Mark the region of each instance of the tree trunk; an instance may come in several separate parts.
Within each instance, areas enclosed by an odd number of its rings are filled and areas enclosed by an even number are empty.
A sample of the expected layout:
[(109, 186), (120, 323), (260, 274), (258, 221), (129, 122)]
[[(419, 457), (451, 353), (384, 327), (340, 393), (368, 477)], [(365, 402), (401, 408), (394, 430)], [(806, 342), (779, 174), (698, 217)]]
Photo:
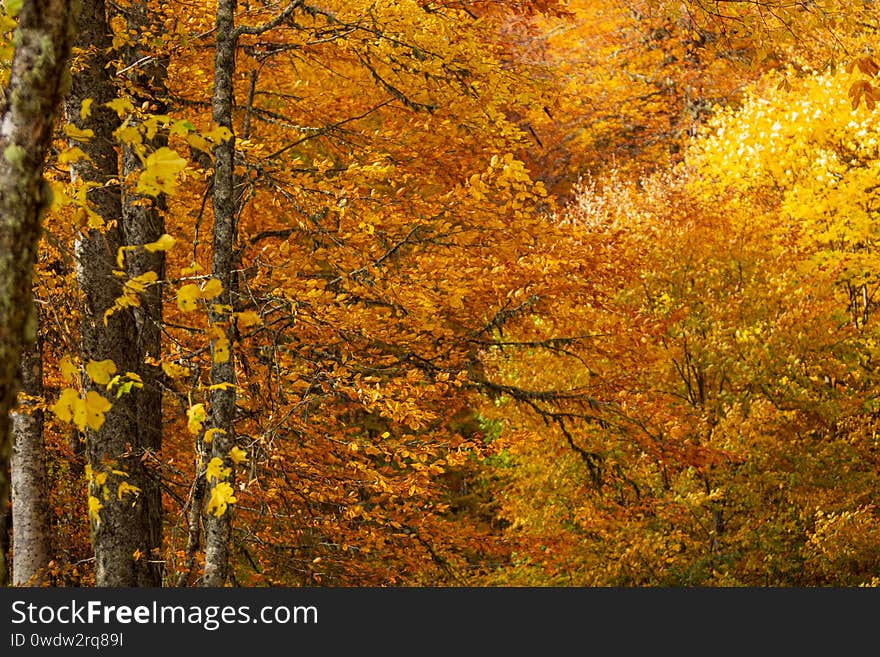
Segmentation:
[[(221, 281), (224, 291), (213, 303), (232, 307), (232, 297), (236, 208), (234, 196), (234, 162), (235, 140), (234, 135), (214, 148), (212, 271), (213, 277)], [(219, 313), (212, 309), (210, 319), (212, 325), (222, 328), (228, 341), (228, 359), (218, 358), (215, 348), (217, 340), (212, 341), (211, 385), (226, 384), (231, 385), (212, 389), (210, 393), (208, 427), (220, 430), (214, 433), (209, 449), (209, 456), (223, 460), (226, 467), (235, 468), (229, 457), (229, 451), (234, 445), (235, 376), (234, 365), (232, 325), (229, 313)], [(232, 130), (233, 85), (236, 41), (234, 18), (236, 0), (218, 0), (216, 24), (216, 42), (212, 117), (215, 124)], [(229, 557), (231, 533), (231, 512), (228, 508), (220, 517), (208, 512), (205, 519), (206, 551), (203, 586), (225, 586), (229, 576)], [(222, 482), (213, 479), (209, 484), (209, 498), (214, 487)], [(234, 470), (223, 483), (234, 485)]]
[[(150, 252), (140, 248), (127, 252), (126, 269), (128, 276), (133, 278), (152, 271), (158, 275), (158, 283), (147, 288), (141, 295), (141, 306), (132, 309), (137, 329), (137, 354), (143, 386), (138, 395), (137, 426), (144, 449), (154, 454), (161, 449), (163, 436), (162, 375), (161, 367), (146, 361), (157, 362), (162, 356), (161, 328), (163, 316), (162, 297), (165, 274), (165, 251)], [(143, 167), (132, 146), (123, 146), (121, 163), (123, 178), (126, 182), (122, 199), (122, 223), (126, 244), (141, 245), (154, 242), (166, 232), (163, 213), (165, 209), (164, 197), (151, 200), (137, 194), (128, 184), (134, 184), (136, 175)], [(165, 67), (155, 59), (142, 60), (149, 55), (136, 46), (126, 52), (127, 67), (141, 61), (141, 65), (129, 69), (129, 92), (136, 107), (149, 102), (157, 113), (166, 113), (164, 103), (155, 96), (164, 94)], [(143, 495), (146, 508), (151, 558), (159, 561), (162, 544), (162, 503), (160, 477), (155, 476), (144, 479)], [(145, 2), (134, 2), (125, 11), (129, 29), (138, 32), (149, 28), (151, 16)], [(152, 140), (145, 140), (147, 147), (154, 150), (167, 145), (167, 137), (158, 132)]]
[[(19, 385), (19, 364), (22, 350), (37, 337), (31, 285), (42, 216), (51, 194), (42, 176), (45, 157), (52, 138), (57, 113), (64, 93), (63, 87), (73, 36), (77, 3), (66, 0), (32, 0), (22, 5), (15, 37), (15, 48), (10, 79), (0, 111), (0, 264), (0, 505), (4, 510), (0, 532), (5, 533), (10, 486), (8, 476), (11, 454), (10, 413), (16, 402)], [(9, 572), (5, 553), (0, 553), (0, 585), (7, 584)]]
[[(43, 435), (43, 411), (37, 408), (27, 410), (23, 408), (12, 414), (14, 445), (12, 465), (13, 567), (12, 583), (17, 586), (36, 585), (43, 583), (51, 552), (49, 520), (48, 486)], [(20, 365), (22, 389), (25, 394), (33, 398), (39, 398), (43, 396), (42, 373), (42, 354), (41, 341), (38, 336), (34, 344), (23, 352)]]
[[(74, 175), (84, 183), (98, 183), (87, 195), (91, 208), (104, 220), (103, 228), (85, 227), (75, 245), (76, 271), (82, 297), (80, 336), (82, 362), (112, 360), (118, 373), (141, 372), (143, 359), (138, 346), (137, 320), (130, 308), (118, 309), (105, 321), (105, 311), (112, 307), (122, 290), (120, 279), (114, 273), (118, 249), (125, 244), (120, 219), (123, 215), (120, 186), (109, 182), (119, 178), (119, 165), (113, 132), (120, 123), (116, 113), (103, 105), (118, 96), (108, 68), (112, 56), (110, 34), (103, 0), (83, 0), (78, 46), (89, 53), (88, 61), (73, 77), (72, 91), (66, 102), (68, 120), (94, 131), (92, 139), (77, 145), (90, 157), (72, 165)], [(143, 389), (133, 389), (131, 393), (111, 397), (113, 405), (99, 430), (86, 429), (86, 456), (91, 470), (90, 493), (102, 506), (92, 518), (92, 535), (96, 561), (96, 584), (102, 587), (161, 586), (161, 572), (155, 563), (156, 513), (151, 492), (155, 484), (145, 466), (153, 437), (143, 437), (138, 429)], [(80, 120), (80, 106), (85, 99), (93, 99), (91, 117), (85, 121)], [(106, 396), (107, 390), (84, 376), (84, 388)], [(119, 489), (122, 484), (137, 488)]]

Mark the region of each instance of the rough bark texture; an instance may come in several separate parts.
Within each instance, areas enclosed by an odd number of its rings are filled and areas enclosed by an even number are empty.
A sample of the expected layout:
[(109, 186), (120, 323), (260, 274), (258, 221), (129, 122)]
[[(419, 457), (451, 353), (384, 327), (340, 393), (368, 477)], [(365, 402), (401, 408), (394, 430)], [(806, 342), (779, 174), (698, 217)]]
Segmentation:
[[(5, 511), (9, 502), (9, 468), (11, 456), (10, 411), (15, 406), (19, 385), (19, 362), (24, 345), (34, 341), (36, 334), (36, 320), (33, 308), (31, 284), (42, 213), (51, 195), (42, 175), (45, 156), (51, 141), (57, 112), (63, 96), (63, 86), (71, 47), (77, 3), (66, 0), (34, 0), (23, 3), (15, 36), (15, 50), (10, 79), (0, 111), (0, 505)], [(0, 553), (0, 584), (7, 584), (9, 571), (5, 553)], [(10, 516), (7, 512), (0, 515), (4, 521), (0, 531), (6, 533), (5, 520)]]
[[(163, 251), (153, 252), (137, 249), (128, 252), (126, 259), (126, 271), (133, 278), (151, 271), (156, 272), (159, 283), (148, 288), (141, 294), (141, 306), (133, 309), (137, 332), (137, 354), (144, 385), (140, 392), (137, 410), (137, 423), (140, 439), (144, 448), (154, 453), (161, 449), (163, 432), (163, 417), (161, 379), (162, 373), (160, 366), (148, 364), (146, 359), (157, 360), (161, 357), (162, 283), (165, 277), (165, 255)], [(164, 215), (164, 199), (155, 199), (151, 202), (136, 193), (133, 188), (142, 165), (133, 148), (127, 146), (122, 149), (122, 172), (126, 185), (123, 191), (122, 206), (122, 225), (127, 245), (141, 245), (154, 242), (165, 232)], [(161, 98), (164, 94), (165, 67), (155, 59), (144, 59), (149, 55), (136, 47), (131, 47), (126, 54), (128, 73), (129, 91), (136, 106), (149, 102), (158, 114), (167, 110)], [(150, 549), (151, 558), (159, 560), (162, 543), (161, 489), (159, 476), (153, 476), (144, 481), (143, 493), (149, 515)], [(150, 15), (145, 2), (134, 2), (126, 9), (125, 13), (129, 29), (136, 32), (150, 27)], [(146, 145), (152, 150), (168, 145), (166, 136), (159, 133)], [(143, 62), (129, 69), (135, 62)]]
[[(13, 569), (12, 584), (18, 586), (43, 584), (51, 552), (48, 494), (48, 486), (43, 435), (43, 410), (24, 407), (18, 412), (13, 412), (12, 421), (14, 444), (12, 463)], [(20, 364), (22, 391), (30, 397), (39, 398), (43, 396), (41, 342), (38, 337), (34, 344), (23, 351)]]
[[(232, 298), (236, 209), (234, 195), (234, 159), (235, 141), (234, 136), (214, 148), (213, 210), (212, 275), (223, 283), (223, 293), (214, 303), (232, 306)], [(214, 84), (212, 103), (212, 116), (214, 123), (232, 130), (233, 85), (236, 39), (234, 21), (236, 0), (219, 0), (217, 9)], [(229, 556), (231, 533), (231, 509), (219, 517), (209, 514), (205, 517), (205, 536), (206, 550), (203, 586), (224, 586), (229, 578)], [(234, 428), (235, 396), (234, 387), (213, 389), (209, 401), (209, 427), (220, 429), (224, 432), (215, 435), (210, 447), (209, 459), (215, 457), (223, 459), (227, 467), (235, 467), (228, 457), (229, 451), (234, 445)], [(229, 342), (229, 358), (224, 362), (213, 361), (211, 372), (211, 384), (235, 383), (234, 358), (232, 347), (232, 333), (228, 318), (213, 311), (210, 320), (214, 325), (224, 325)], [(227, 483), (234, 483), (234, 470)]]
[[(138, 344), (138, 324), (131, 309), (116, 310), (104, 323), (105, 311), (112, 307), (121, 290), (120, 279), (113, 274), (118, 249), (125, 244), (121, 227), (122, 207), (120, 186), (106, 184), (112, 179), (119, 179), (119, 165), (113, 132), (120, 123), (116, 113), (103, 105), (118, 95), (107, 65), (112, 54), (104, 0), (83, 0), (77, 45), (89, 54), (87, 63), (75, 72), (71, 91), (66, 103), (68, 120), (93, 130), (94, 137), (80, 146), (90, 157), (73, 165), (74, 174), (84, 182), (100, 183), (87, 194), (91, 206), (107, 225), (100, 229), (85, 229), (75, 246), (77, 277), (82, 296), (80, 335), (82, 362), (113, 360), (119, 373), (142, 371), (142, 359)], [(98, 520), (92, 524), (97, 586), (121, 587), (161, 585), (161, 572), (155, 559), (157, 510), (151, 490), (156, 485), (144, 464), (149, 461), (150, 438), (143, 439), (139, 431), (139, 408), (142, 403), (142, 389), (118, 397), (110, 395), (113, 406), (99, 430), (86, 429), (86, 455), (94, 476), (108, 473), (106, 484), (98, 485), (93, 478), (89, 492), (103, 503)], [(93, 99), (91, 117), (81, 122), (79, 112), (82, 100)], [(140, 493), (117, 494), (117, 487), (124, 481), (140, 489)], [(107, 390), (84, 377), (85, 388), (107, 396)], [(127, 476), (116, 475), (113, 470), (124, 472)]]

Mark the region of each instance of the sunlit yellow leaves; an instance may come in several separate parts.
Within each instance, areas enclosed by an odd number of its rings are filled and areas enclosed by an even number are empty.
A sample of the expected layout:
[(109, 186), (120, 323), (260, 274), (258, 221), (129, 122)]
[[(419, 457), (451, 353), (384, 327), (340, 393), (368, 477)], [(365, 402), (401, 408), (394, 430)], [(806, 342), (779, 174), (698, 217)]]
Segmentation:
[(225, 435), (226, 431), (221, 428), (214, 427), (214, 428), (209, 429), (205, 432), (203, 440), (204, 440), (205, 444), (212, 444), (213, 440), (216, 435)]
[(139, 193), (157, 196), (163, 193), (173, 194), (176, 188), (178, 175), (182, 172), (186, 165), (186, 161), (177, 154), (172, 148), (162, 147), (146, 157), (145, 167), (140, 176), (137, 187)]
[(262, 320), (258, 313), (254, 311), (246, 311), (242, 312), (236, 313), (237, 323), (240, 328), (250, 328), (250, 327), (262, 324)]
[(232, 486), (227, 482), (220, 482), (213, 486), (211, 490), (211, 495), (207, 505), (207, 512), (217, 517), (222, 517), (227, 510), (229, 504), (233, 504), (237, 501)]
[(175, 238), (165, 233), (158, 240), (144, 245), (144, 249), (149, 252), (155, 252), (166, 251), (172, 248), (176, 242)]
[(78, 378), (79, 372), (78, 368), (74, 364), (69, 355), (64, 355), (59, 362), (60, 371), (63, 378), (66, 382), (72, 384), (76, 382)]
[(61, 152), (58, 157), (58, 162), (61, 164), (71, 164), (83, 160), (88, 160), (90, 159), (86, 153), (82, 149), (77, 146), (68, 148)]
[(67, 136), (74, 140), (82, 142), (87, 142), (94, 137), (94, 131), (91, 129), (81, 129), (72, 124), (66, 124), (64, 127), (64, 131)]
[(117, 499), (122, 500), (125, 495), (132, 495), (136, 496), (140, 494), (141, 490), (140, 488), (129, 483), (125, 481), (121, 481), (118, 485), (117, 490)]
[(223, 288), (220, 281), (212, 278), (208, 280), (202, 288), (195, 284), (187, 284), (180, 287), (177, 293), (177, 304), (179, 309), (184, 312), (188, 312), (198, 309), (198, 299), (208, 299), (213, 298), (222, 293)]
[(211, 326), (208, 331), (212, 341), (212, 350), (214, 362), (219, 363), (228, 362), (230, 355), (230, 342), (224, 329), (219, 326)]
[(185, 134), (185, 139), (188, 144), (194, 148), (210, 154), (215, 146), (231, 138), (232, 134), (228, 128), (220, 126), (206, 132), (201, 133), (194, 130), (192, 124), (188, 122), (179, 122), (173, 125), (172, 130), (174, 133)]
[(207, 387), (208, 390), (236, 390), (236, 385), (230, 382), (221, 382), (216, 384), (212, 384)]
[(109, 392), (116, 388), (116, 397), (119, 398), (125, 394), (129, 394), (134, 388), (143, 388), (143, 383), (142, 379), (137, 373), (131, 372), (126, 372), (125, 376), (119, 375), (115, 376), (107, 383), (106, 388)]
[(91, 521), (96, 525), (100, 524), (100, 510), (104, 508), (99, 498), (90, 495), (88, 498), (88, 514)]
[(179, 288), (177, 294), (177, 305), (180, 310), (184, 312), (189, 312), (197, 309), (198, 305), (197, 301), (200, 297), (200, 290), (198, 286), (194, 284), (186, 284)]
[[(129, 307), (136, 307), (140, 306), (140, 294), (150, 285), (158, 281), (158, 275), (152, 270), (138, 276), (126, 280), (123, 285), (122, 294), (115, 301), (113, 306), (105, 311), (104, 316), (104, 324), (107, 325), (110, 317), (115, 311)], [(118, 257), (121, 258), (123, 250), (120, 248)]]
[(187, 408), (188, 428), (191, 434), (196, 435), (201, 432), (204, 423), (207, 417), (206, 410), (204, 404), (198, 403)]
[(211, 481), (215, 479), (222, 480), (230, 476), (231, 472), (231, 468), (224, 465), (224, 460), (218, 457), (213, 457), (207, 466), (205, 473), (207, 480)]
[(82, 100), (79, 113), (82, 120), (87, 119), (91, 114), (91, 107), (93, 103), (93, 98), (86, 98)]
[(105, 385), (109, 382), (112, 375), (116, 373), (117, 368), (114, 362), (109, 360), (98, 361), (90, 360), (86, 366), (86, 373), (94, 383), (101, 385)]
[(223, 290), (223, 286), (219, 280), (215, 278), (210, 278), (205, 284), (200, 293), (201, 298), (212, 298), (221, 294)]
[(187, 367), (171, 362), (162, 361), (161, 367), (164, 373), (171, 379), (177, 379), (188, 375), (190, 371)]
[(105, 103), (106, 106), (116, 112), (120, 119), (125, 117), (125, 115), (133, 111), (134, 107), (130, 100), (126, 98), (117, 98)]
[(112, 408), (112, 404), (105, 398), (95, 391), (87, 391), (85, 398), (80, 397), (79, 393), (70, 387), (61, 391), (58, 401), (50, 408), (60, 420), (75, 424), (81, 431), (88, 427), (97, 431), (103, 425), (105, 418), (105, 413)]
[(242, 449), (235, 445), (229, 452), (229, 457), (232, 462), (236, 465), (241, 465), (247, 462), (248, 459), (246, 451)]

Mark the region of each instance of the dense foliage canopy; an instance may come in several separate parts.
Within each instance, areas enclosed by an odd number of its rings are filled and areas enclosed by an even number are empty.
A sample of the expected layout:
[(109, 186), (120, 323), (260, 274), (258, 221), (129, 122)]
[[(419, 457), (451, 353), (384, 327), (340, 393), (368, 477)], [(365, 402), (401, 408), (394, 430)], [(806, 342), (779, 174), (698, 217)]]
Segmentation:
[[(33, 271), (40, 340), (22, 372), (14, 435), (11, 560), (18, 585), (208, 585), (855, 586), (880, 582), (880, 382), (877, 319), (880, 285), (880, 169), (875, 6), (870, 3), (688, 2), (593, 0), (368, 0), (83, 1), (65, 105), (44, 172), (52, 191)], [(10, 78), (19, 3), (6, 3), (1, 23), (4, 81)]]

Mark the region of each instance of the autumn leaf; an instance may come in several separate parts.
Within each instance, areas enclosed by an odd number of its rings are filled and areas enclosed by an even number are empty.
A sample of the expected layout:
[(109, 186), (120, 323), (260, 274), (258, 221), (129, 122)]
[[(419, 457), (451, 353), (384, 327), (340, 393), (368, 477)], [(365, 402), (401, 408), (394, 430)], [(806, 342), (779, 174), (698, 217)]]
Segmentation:
[(85, 398), (81, 398), (76, 390), (69, 388), (62, 391), (58, 400), (51, 408), (57, 417), (63, 421), (72, 423), (82, 430), (88, 427), (96, 431), (100, 429), (105, 419), (105, 413), (112, 408), (112, 404), (100, 394), (94, 391), (87, 391)]
[(96, 497), (90, 495), (88, 498), (88, 514), (91, 521), (96, 525), (100, 524), (100, 510), (104, 508), (100, 500)]
[(117, 98), (105, 103), (105, 106), (115, 111), (120, 119), (126, 117), (124, 116), (134, 110), (134, 107), (130, 100), (126, 98)]
[(207, 466), (205, 474), (208, 481), (215, 479), (221, 480), (227, 478), (231, 473), (231, 467), (224, 467), (224, 460), (218, 457), (213, 457)]
[(122, 500), (124, 495), (136, 495), (134, 496), (140, 495), (141, 489), (125, 481), (123, 481), (118, 484), (117, 491), (117, 499)]
[(226, 482), (220, 482), (213, 487), (211, 491), (211, 495), (207, 505), (207, 511), (217, 517), (222, 517), (225, 513), (229, 505), (237, 502), (232, 486)]
[(176, 242), (176, 239), (166, 233), (161, 236), (158, 240), (144, 245), (144, 249), (150, 252), (166, 251), (172, 248)]
[(114, 361), (107, 359), (108, 360), (98, 361), (90, 360), (86, 366), (86, 373), (93, 382), (99, 385), (105, 385), (109, 382), (112, 375), (116, 373), (117, 369)]
[(90, 129), (81, 129), (72, 124), (66, 124), (64, 128), (65, 134), (72, 139), (82, 142), (87, 142), (94, 137), (94, 130)]
[(91, 112), (91, 107), (95, 99), (90, 98), (86, 98), (82, 100), (79, 113), (82, 120), (84, 120), (90, 116)]
[(187, 409), (188, 429), (192, 435), (196, 435), (201, 432), (205, 420), (207, 416), (204, 404), (200, 403), (191, 406)]
[[(111, 402), (95, 391), (88, 391), (83, 402), (85, 424), (96, 431), (100, 429), (104, 422), (105, 418), (105, 413), (112, 408)], [(77, 422), (75, 413), (74, 422), (81, 428), (85, 428)]]
[(186, 160), (180, 157), (176, 151), (167, 147), (162, 147), (146, 157), (145, 166), (138, 181), (137, 189), (139, 193), (157, 196), (163, 193), (173, 194), (176, 188), (176, 179), (186, 166)]
[(52, 412), (61, 420), (65, 422), (73, 422), (73, 410), (75, 406), (79, 401), (79, 393), (74, 389), (70, 388), (66, 388), (61, 391), (59, 398), (51, 408)]
[(229, 453), (229, 457), (232, 462), (236, 465), (240, 465), (246, 463), (248, 458), (246, 452), (237, 446), (234, 446)]
[(213, 298), (219, 295), (223, 292), (223, 287), (221, 281), (215, 278), (211, 278), (205, 283), (203, 288), (199, 292), (200, 297), (207, 299)]
[(211, 444), (216, 434), (217, 435), (225, 435), (226, 431), (223, 429), (214, 427), (206, 431), (203, 439), (206, 444)]
[(190, 371), (187, 367), (171, 362), (167, 362), (163, 361), (161, 365), (163, 371), (169, 378), (176, 379), (181, 378), (188, 375)]
[(187, 284), (180, 287), (177, 292), (177, 305), (180, 310), (184, 312), (189, 312), (198, 308), (198, 300), (200, 297), (200, 291), (197, 285), (193, 284)]

